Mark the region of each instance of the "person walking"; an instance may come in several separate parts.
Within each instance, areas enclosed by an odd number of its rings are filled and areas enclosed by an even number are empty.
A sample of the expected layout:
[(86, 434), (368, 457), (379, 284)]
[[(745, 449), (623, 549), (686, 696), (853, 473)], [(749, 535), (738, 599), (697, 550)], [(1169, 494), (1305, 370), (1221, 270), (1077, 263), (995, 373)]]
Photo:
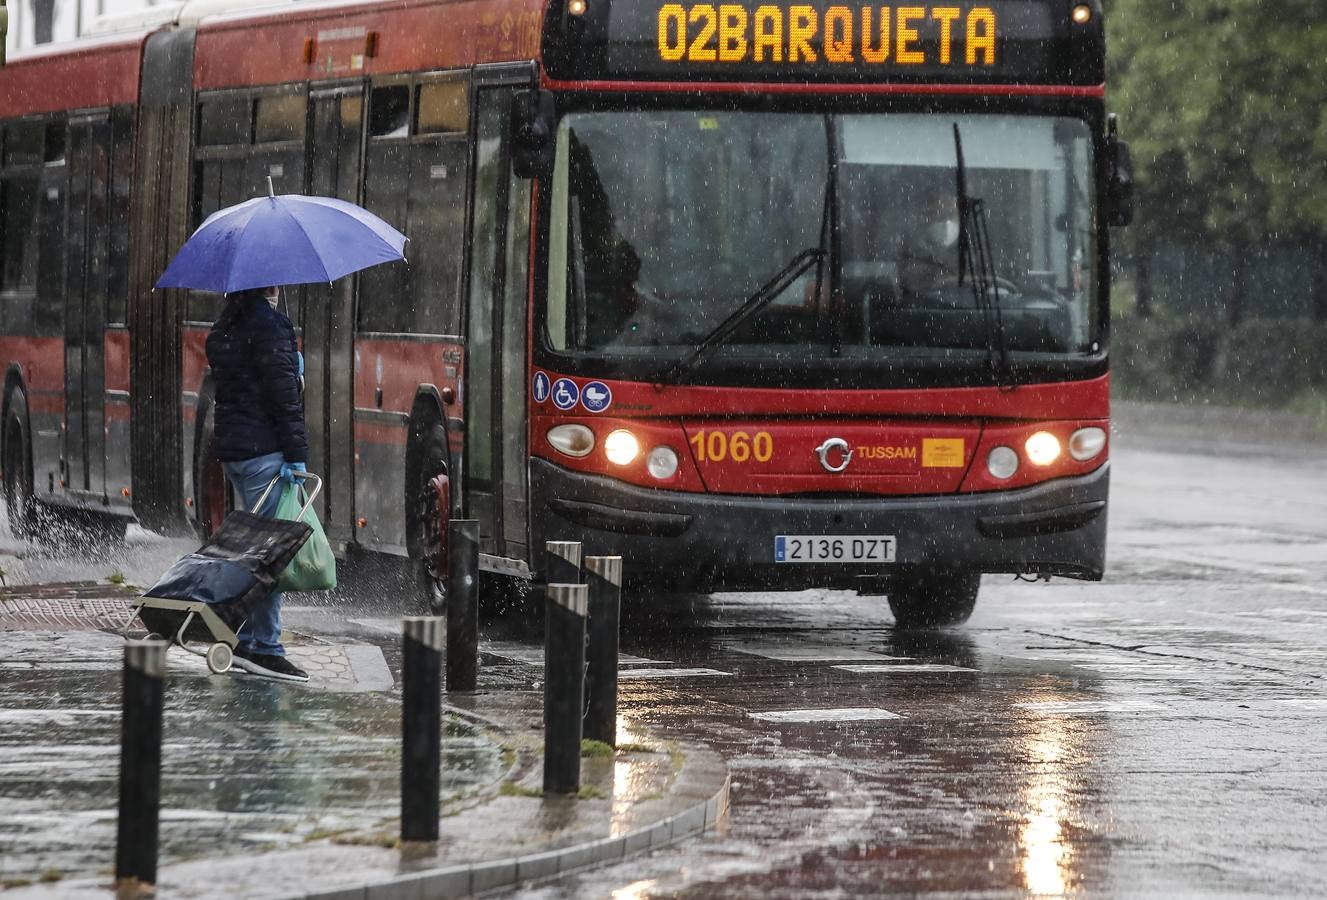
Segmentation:
[[(215, 453), (243, 508), (273, 517), (282, 491), (273, 489), (261, 509), (253, 509), (272, 480), (279, 476), (289, 482), (306, 469), (308, 446), (301, 389), (302, 365), (291, 320), (277, 309), (279, 287), (243, 290), (230, 294), (205, 343), (215, 391)], [(234, 653), (234, 665), (245, 672), (281, 680), (307, 681), (310, 676), (287, 658), (280, 640), (282, 593), (275, 590), (264, 602), (258, 603), (238, 633), (239, 644)]]

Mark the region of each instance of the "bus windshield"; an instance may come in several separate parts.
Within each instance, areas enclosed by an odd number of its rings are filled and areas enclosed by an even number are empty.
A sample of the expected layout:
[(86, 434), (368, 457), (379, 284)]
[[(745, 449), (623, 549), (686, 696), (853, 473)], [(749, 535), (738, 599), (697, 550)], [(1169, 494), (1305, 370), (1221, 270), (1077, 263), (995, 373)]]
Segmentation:
[[(962, 358), (992, 353), (994, 327), (1003, 353), (1013, 360), (1091, 354), (1097, 350), (1090, 130), (1077, 118), (986, 114), (816, 113), (651, 110), (571, 113), (560, 120), (552, 185), (546, 337), (552, 351), (666, 361), (685, 359), (699, 343), (723, 337), (713, 356), (730, 361), (787, 362), (827, 357), (898, 362), (909, 356)], [(973, 241), (959, 214), (977, 202), (989, 240), (989, 276), (974, 280)], [(753, 311), (731, 332), (721, 327), (739, 309)], [(961, 137), (965, 185), (959, 190), (956, 131)]]

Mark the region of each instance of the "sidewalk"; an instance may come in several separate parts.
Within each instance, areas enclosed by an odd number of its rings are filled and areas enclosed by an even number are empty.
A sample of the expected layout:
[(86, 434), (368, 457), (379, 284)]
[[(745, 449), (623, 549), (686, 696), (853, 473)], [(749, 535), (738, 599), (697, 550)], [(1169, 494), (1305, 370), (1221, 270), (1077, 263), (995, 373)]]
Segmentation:
[[(728, 774), (720, 758), (703, 748), (665, 743), (644, 734), (624, 734), (617, 753), (584, 759), (581, 798), (541, 798), (542, 696), (501, 677), (484, 679), (475, 695), (452, 698), (445, 708), (441, 840), (425, 851), (399, 849), (400, 690), (388, 662), (396, 657), (394, 641), (331, 643), (295, 633), (289, 649), (312, 673), (309, 685), (282, 684), (241, 675), (210, 676), (202, 660), (173, 649), (167, 664), (159, 897), (454, 897), (544, 877), (650, 849), (715, 826), (726, 815)], [(127, 619), (129, 592), (107, 585), (13, 587), (0, 592), (0, 802), (0, 883), (5, 897), (106, 897), (112, 880), (118, 776), (120, 638), (95, 628)]]

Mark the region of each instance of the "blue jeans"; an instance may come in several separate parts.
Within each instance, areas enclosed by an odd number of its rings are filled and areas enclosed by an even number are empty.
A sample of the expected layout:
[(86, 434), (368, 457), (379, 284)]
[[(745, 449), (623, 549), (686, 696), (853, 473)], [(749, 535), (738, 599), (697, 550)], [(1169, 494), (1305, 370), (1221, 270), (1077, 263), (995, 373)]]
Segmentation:
[[(227, 478), (237, 491), (236, 506), (267, 516), (274, 516), (282, 491), (282, 484), (275, 485), (261, 509), (254, 510), (255, 505), (272, 480), (277, 476), (284, 461), (283, 453), (277, 452), (240, 461), (223, 462), (222, 466)], [(238, 633), (240, 649), (251, 653), (284, 656), (286, 651), (280, 641), (281, 625), (279, 618), (284, 594), (276, 590), (264, 601), (257, 604)]]

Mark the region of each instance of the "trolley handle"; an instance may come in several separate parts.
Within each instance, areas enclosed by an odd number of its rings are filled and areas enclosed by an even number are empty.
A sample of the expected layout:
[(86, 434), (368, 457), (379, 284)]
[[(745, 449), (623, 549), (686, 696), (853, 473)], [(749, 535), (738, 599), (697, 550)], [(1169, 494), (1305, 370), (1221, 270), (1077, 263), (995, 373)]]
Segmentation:
[[(311, 472), (292, 471), (294, 477), (304, 480), (311, 480), (315, 482), (313, 489), (307, 495), (306, 500), (299, 513), (299, 518), (302, 519), (309, 509), (322, 488), (323, 478)], [(251, 511), (256, 514), (263, 506), (267, 500), (272, 490), (278, 482), (282, 480), (281, 475), (276, 475), (269, 484)]]

